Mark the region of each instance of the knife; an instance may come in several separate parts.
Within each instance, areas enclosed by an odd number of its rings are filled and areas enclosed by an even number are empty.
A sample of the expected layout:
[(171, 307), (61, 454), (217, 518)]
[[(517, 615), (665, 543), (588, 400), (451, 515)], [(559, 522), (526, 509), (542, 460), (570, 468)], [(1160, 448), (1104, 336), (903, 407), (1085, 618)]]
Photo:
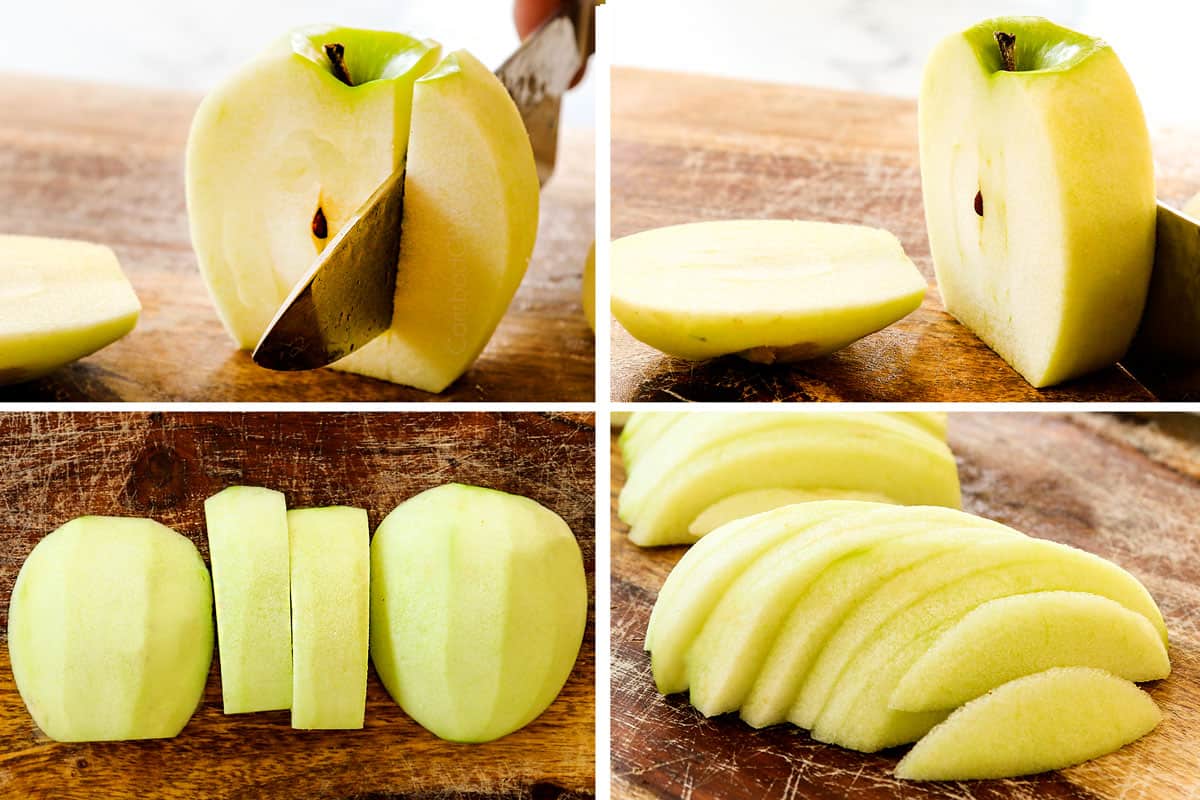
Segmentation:
[(1178, 211), (1160, 201), (1157, 212), (1155, 261), (1142, 320), (1130, 352), (1135, 361), (1200, 363), (1200, 220)]
[[(258, 342), (251, 358), (258, 364), (272, 370), (307, 370), (326, 366), (360, 348), (391, 327), (397, 265), (399, 260), (403, 215), (404, 169), (403, 163), (361, 206), (322, 251), (304, 278), (295, 286)], [(592, 0), (577, 0), (566, 5), (523, 42), (495, 72), (517, 105), (529, 136), (541, 185), (548, 180), (555, 166), (561, 98), (589, 54), (594, 51), (594, 6)]]

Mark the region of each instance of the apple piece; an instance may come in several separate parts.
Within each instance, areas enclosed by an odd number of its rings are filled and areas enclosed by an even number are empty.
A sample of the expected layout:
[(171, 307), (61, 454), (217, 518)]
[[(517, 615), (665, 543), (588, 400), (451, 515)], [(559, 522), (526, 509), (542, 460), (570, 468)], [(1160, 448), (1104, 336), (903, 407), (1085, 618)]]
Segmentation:
[(370, 567), (368, 518), (365, 509), (336, 506), (287, 510), (290, 545), (290, 572), (292, 623), (292, 683), (291, 726), (298, 729), (359, 729), (364, 724), (369, 630)]
[(149, 519), (89, 516), (72, 520), (40, 540), (18, 573), (9, 609), (8, 645), (15, 683), (36, 724), (52, 739), (65, 742), (173, 738), (183, 729), (201, 701), (213, 653), (212, 597), (208, 572), (196, 547), (185, 537)]
[[(324, 247), (384, 180), (406, 162), (414, 81), (436, 64), (440, 46), (397, 33), (319, 26), (292, 30), (208, 95), (197, 110), (188, 139), (186, 181), (191, 237), (208, 290), (223, 324), (240, 349), (253, 349), (294, 285), (306, 274)], [(325, 47), (340, 45), (350, 82), (340, 79)]]
[(404, 199), (404, 225), (391, 329), (332, 367), (436, 392), (442, 391), (469, 368), (490, 339), (524, 275), (533, 250), (538, 226), (539, 183), (530, 141), (519, 112), (501, 82), (474, 57), (462, 49), (445, 57), (439, 65), (415, 83)]
[(632, 473), (634, 466), (644, 452), (658, 441), (666, 430), (683, 417), (681, 412), (635, 412), (618, 439), (622, 461), (627, 475)]
[(833, 489), (808, 489), (767, 488), (746, 491), (723, 498), (701, 512), (688, 527), (688, 534), (697, 539), (717, 528), (734, 520), (793, 504), (824, 500), (846, 500), (890, 504), (894, 502), (888, 497), (875, 493)]
[(611, 255), (612, 313), (631, 335), (660, 351), (692, 361), (732, 354), (760, 363), (799, 361), (827, 355), (900, 319), (918, 308), (926, 290), (926, 281), (905, 254), (898, 240), (887, 231), (861, 226), (786, 220), (736, 220), (685, 224), (645, 231), (613, 241)]
[(292, 663), (289, 532), (284, 494), (260, 487), (234, 486), (208, 498), (204, 505), (211, 562), (217, 624), (223, 713), (230, 714), (291, 708), (292, 691)]
[(0, 384), (19, 383), (37, 378), (93, 353), (128, 334), (136, 325), (141, 307), (112, 250), (99, 244), (60, 239), (0, 235), (0, 275), (5, 286), (0, 302)]
[(914, 711), (952, 709), (1008, 681), (1056, 667), (1082, 666), (1099, 668), (1130, 681), (1139, 682), (1165, 678), (1171, 669), (1166, 649), (1153, 625), (1145, 618), (1104, 597), (1079, 592), (1051, 591), (1005, 597), (985, 603), (966, 614), (940, 637), (907, 672), (891, 695), (889, 706), (895, 710)]
[(595, 332), (595, 242), (589, 248), (583, 271), (581, 291), (581, 300), (583, 312), (593, 333)]
[[(1149, 135), (1134, 87), (1113, 50), (1105, 43), (1032, 16), (990, 19), (941, 41), (927, 62), (920, 94), (919, 123), (922, 180), (927, 226), (938, 285), (947, 310), (975, 333), (1036, 388), (1052, 385), (1114, 363), (1126, 352), (1141, 317), (1154, 255), (1156, 199)], [(999, 45), (1005, 35), (1015, 37), (1015, 44)]]
[(569, 677), (579, 652), (587, 618), (587, 585), (579, 545), (565, 522), (552, 511), (530, 499), (480, 487), (450, 484), (425, 491), (401, 504), (380, 524), (372, 544), (371, 656), (382, 683), (405, 712), (439, 738), (463, 742), (483, 742), (500, 738), (530, 723), (552, 703)]
[(1161, 720), (1161, 712), (1150, 696), (1128, 681), (1096, 668), (1060, 667), (1013, 680), (964, 705), (917, 743), (896, 767), (895, 776), (909, 780), (963, 780), (1012, 777), (1064, 768), (1111, 752), (1151, 732)]
[(760, 488), (841, 489), (882, 495), (904, 504), (958, 506), (960, 502), (957, 467), (948, 446), (910, 424), (887, 416), (849, 413), (807, 414), (767, 412), (756, 414), (690, 413), (669, 428), (631, 471), (619, 499), (619, 517), (631, 525), (630, 540), (644, 546), (695, 542), (687, 528), (699, 514), (726, 496)]

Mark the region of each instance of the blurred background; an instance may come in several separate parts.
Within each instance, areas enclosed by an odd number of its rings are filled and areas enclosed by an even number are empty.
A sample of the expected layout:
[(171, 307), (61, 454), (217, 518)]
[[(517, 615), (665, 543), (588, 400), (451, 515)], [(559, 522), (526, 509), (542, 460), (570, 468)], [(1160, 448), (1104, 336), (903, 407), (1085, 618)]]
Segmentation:
[[(60, 0), (35, 2), (4, 2), (4, 33), (0, 38), (0, 72), (39, 74), (126, 85), (206, 91), (292, 27), (331, 22), (348, 26), (403, 31), (438, 40), (447, 49), (467, 48), (489, 66), (495, 69), (519, 43), (513, 21), (513, 0), (342, 0), (318, 2), (314, 0), (182, 0), (150, 2), (143, 0)], [(592, 79), (588, 78), (570, 93), (564, 104), (565, 127), (592, 127), (594, 118)]]
[(919, 90), (922, 66), (928, 53), (942, 37), (992, 16), (1032, 14), (1047, 17), (1060, 24), (1108, 40), (1132, 75), (1151, 127), (1200, 126), (1200, 73), (1196, 56), (1200, 33), (1200, 2), (1189, 0), (741, 0), (690, 0), (685, 4), (668, 0), (610, 0), (613, 16), (612, 63), (915, 97)]

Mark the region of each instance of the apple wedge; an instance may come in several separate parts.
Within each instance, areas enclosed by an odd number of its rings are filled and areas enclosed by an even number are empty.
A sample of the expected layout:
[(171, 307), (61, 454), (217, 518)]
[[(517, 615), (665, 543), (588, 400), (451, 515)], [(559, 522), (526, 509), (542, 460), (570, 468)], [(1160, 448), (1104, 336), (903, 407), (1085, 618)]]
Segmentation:
[(1008, 681), (1055, 667), (1082, 666), (1102, 669), (1126, 680), (1140, 682), (1164, 678), (1171, 672), (1167, 651), (1156, 629), (1146, 618), (1106, 598), (1080, 592), (1046, 591), (1000, 598), (980, 605), (952, 625), (910, 668), (892, 694), (888, 705), (894, 710), (923, 711), (955, 708)]
[(260, 487), (234, 486), (208, 498), (204, 505), (211, 562), (217, 626), (223, 712), (229, 714), (291, 708), (292, 689), (292, 663), (289, 532), (284, 494)]
[(67, 364), (91, 354), (126, 335), (135, 327), (141, 307), (111, 248), (85, 242), (22, 236), (0, 236), (0, 274), (5, 288), (0, 296), (0, 384), (18, 383), (35, 379)]
[(213, 654), (212, 595), (208, 571), (196, 547), (185, 537), (149, 519), (88, 516), (68, 522), (38, 542), (18, 573), (9, 608), (8, 646), (15, 683), (36, 724), (53, 740), (67, 742), (173, 738), (182, 730), (201, 701)]
[(732, 353), (759, 363), (789, 362), (819, 357), (833, 352), (904, 317), (919, 306), (926, 290), (926, 281), (905, 254), (898, 240), (886, 231), (861, 226), (782, 220), (740, 220), (684, 224), (645, 231), (613, 241), (611, 253), (611, 302), (613, 316), (638, 340), (672, 356), (699, 361)]
[(833, 489), (757, 489), (731, 495), (720, 500), (702, 511), (689, 525), (688, 534), (697, 540), (719, 527), (735, 520), (794, 504), (826, 500), (843, 500), (890, 504), (894, 502), (888, 497), (875, 493)]
[(1151, 732), (1161, 720), (1161, 712), (1149, 696), (1130, 682), (1099, 669), (1064, 666), (1012, 680), (961, 707), (917, 743), (896, 767), (896, 777), (911, 780), (962, 780), (1013, 777), (1064, 768), (1111, 752)]
[(982, 339), (1034, 387), (1050, 386), (1116, 362), (1127, 350), (1142, 313), (1154, 257), (1156, 208), (1154, 174), (1148, 131), (1134, 87), (1112, 48), (1104, 43), (1033, 16), (990, 19), (941, 41), (926, 63), (919, 104), (920, 161), (927, 227), (938, 286), (947, 310)]
[(289, 530), (292, 625), (292, 686), (291, 725), (298, 729), (358, 729), (364, 726), (369, 630), (370, 580), (369, 529), (367, 513), (363, 509), (337, 506), (288, 510), (287, 521)]
[(372, 544), (371, 654), (375, 668), (391, 696), (417, 722), (440, 738), (462, 742), (484, 742), (500, 738), (530, 723), (552, 703), (569, 677), (579, 652), (587, 617), (587, 587), (580, 549), (574, 536), (560, 516), (530, 499), (480, 487), (450, 484), (425, 491), (401, 504), (381, 523)]

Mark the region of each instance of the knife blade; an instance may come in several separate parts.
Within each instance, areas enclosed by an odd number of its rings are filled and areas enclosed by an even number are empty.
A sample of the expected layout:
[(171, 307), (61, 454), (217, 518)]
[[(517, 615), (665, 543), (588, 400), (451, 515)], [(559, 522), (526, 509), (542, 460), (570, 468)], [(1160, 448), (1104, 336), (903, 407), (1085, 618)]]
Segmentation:
[(1200, 220), (1189, 216), (1159, 201), (1157, 210), (1155, 259), (1143, 317), (1130, 351), (1136, 361), (1200, 362)]
[[(362, 205), (321, 252), (303, 279), (295, 286), (259, 340), (251, 358), (259, 365), (272, 370), (309, 370), (329, 365), (367, 344), (391, 326), (396, 275), (403, 224), (404, 167), (403, 163)], [(555, 168), (560, 100), (595, 43), (591, 24), (594, 5), (586, 0), (570, 3), (525, 40), (496, 72), (517, 106), (531, 140), (540, 184), (544, 184)]]

